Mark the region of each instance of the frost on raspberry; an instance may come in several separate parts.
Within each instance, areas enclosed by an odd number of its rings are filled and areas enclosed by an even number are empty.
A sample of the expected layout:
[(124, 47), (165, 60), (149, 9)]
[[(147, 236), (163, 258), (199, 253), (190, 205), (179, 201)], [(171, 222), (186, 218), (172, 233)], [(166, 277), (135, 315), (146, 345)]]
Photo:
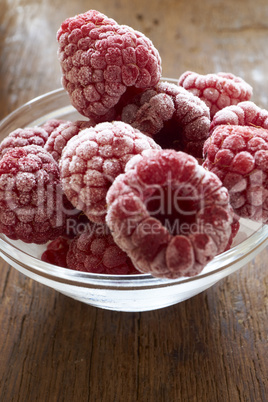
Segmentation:
[(213, 74), (202, 75), (191, 71), (187, 71), (180, 76), (178, 83), (180, 85), (204, 101), (209, 106), (211, 118), (214, 116), (217, 111), (222, 109), (227, 106), (234, 105), (240, 102), (250, 100), (253, 91), (251, 86), (241, 78), (230, 73), (221, 72)]
[(47, 121), (40, 127), (43, 129), (47, 132), (48, 136), (49, 137), (53, 131), (61, 125), (64, 124), (69, 123), (69, 121), (68, 120), (58, 119), (51, 119)]
[(35, 145), (39, 146), (44, 147), (45, 144), (48, 138), (48, 133), (42, 128), (36, 126), (34, 127), (19, 128), (11, 132), (8, 136), (4, 138), (0, 145), (0, 158), (9, 150), (16, 147), (23, 147), (29, 145)]
[(139, 274), (139, 271), (136, 270), (127, 254), (116, 245), (111, 234), (106, 226), (94, 224), (71, 241), (67, 254), (67, 267), (74, 270), (102, 274), (122, 275)]
[(14, 148), (6, 152), (0, 161), (0, 232), (15, 240), (21, 240), (27, 243), (34, 243), (41, 244), (56, 238), (63, 233), (65, 229), (66, 217), (64, 207), (64, 197), (60, 182), (59, 167), (50, 154), (40, 147), (35, 145), (29, 145), (27, 146)]
[(81, 120), (81, 121), (70, 122), (61, 124), (54, 129), (51, 133), (44, 147), (44, 149), (52, 155), (54, 159), (58, 162), (61, 156), (63, 150), (67, 143), (73, 136), (77, 135), (80, 131), (84, 129), (96, 125), (91, 121), (85, 121)]
[(209, 110), (204, 102), (183, 88), (171, 83), (165, 82), (161, 82), (153, 88), (145, 91), (141, 94), (137, 96), (127, 105), (123, 107), (121, 114), (121, 119), (143, 132), (151, 136), (162, 148), (169, 149), (174, 149), (177, 151), (183, 151), (197, 157), (202, 157), (202, 150), (204, 142), (209, 135), (210, 119)]
[(151, 138), (143, 134), (128, 124), (118, 121), (112, 122), (100, 123), (95, 126), (80, 131), (79, 134), (70, 139), (63, 151), (60, 161), (61, 178), (64, 191), (68, 199), (77, 209), (82, 210), (91, 221), (99, 223), (104, 223), (107, 208), (105, 199), (107, 191), (113, 181), (119, 174), (123, 172), (126, 164), (131, 157), (140, 153), (144, 150), (153, 148), (157, 149), (161, 148)]
[(89, 10), (88, 12), (69, 18), (63, 22), (57, 34), (57, 38), (59, 45), (58, 55), (62, 71), (62, 82), (70, 97), (73, 106), (83, 115), (93, 119), (97, 122), (112, 120), (114, 116), (114, 108), (120, 100), (123, 94), (125, 95), (129, 92), (138, 91), (154, 86), (159, 80), (161, 75), (161, 60), (159, 54), (150, 39), (141, 33), (125, 25), (120, 25), (114, 20), (95, 10)]
[(197, 163), (195, 158), (183, 152), (177, 152), (173, 150), (149, 150), (143, 152), (140, 157), (134, 157), (135, 161), (130, 160), (126, 167), (125, 172), (117, 177), (107, 193), (108, 210), (106, 220), (116, 243), (127, 253), (136, 268), (143, 273), (149, 273), (157, 277), (173, 278), (197, 275), (214, 256), (226, 250), (234, 233), (232, 229), (233, 219), (233, 212), (230, 206), (228, 193), (217, 176), (207, 171)]
[(245, 101), (234, 105), (226, 107), (216, 113), (212, 119), (210, 129), (211, 134), (215, 128), (220, 125), (233, 125), (261, 127), (268, 130), (268, 111), (257, 106), (254, 102), (250, 101)]
[(247, 126), (231, 125), (216, 126), (211, 136), (206, 142), (204, 146), (204, 152), (205, 160), (203, 166), (210, 171), (215, 173), (222, 181), (225, 187), (229, 190), (230, 198), (230, 202), (236, 214), (241, 217), (251, 219), (258, 222), (268, 223), (268, 136), (268, 129)]

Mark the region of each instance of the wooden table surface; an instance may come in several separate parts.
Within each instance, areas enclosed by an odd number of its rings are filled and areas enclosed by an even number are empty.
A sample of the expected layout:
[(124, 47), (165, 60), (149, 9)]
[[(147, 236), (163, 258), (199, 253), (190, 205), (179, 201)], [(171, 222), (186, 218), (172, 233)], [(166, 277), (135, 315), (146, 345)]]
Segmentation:
[[(267, 248), (251, 262), (238, 271), (192, 299), (165, 309), (140, 313), (122, 313), (98, 309), (73, 300), (22, 275), (2, 260), (0, 266), (0, 402), (23, 401), (96, 401), (113, 402), (130, 401), (153, 402), (202, 401), (207, 402), (244, 401), (256, 402), (268, 400), (267, 342), (268, 326), (267, 266), (268, 254)], [(268, 108), (268, 0), (210, 0), (203, 2), (196, 0), (165, 1), (83, 0), (43, 0), (39, 2), (31, 0), (0, 0), (0, 119), (30, 99), (61, 86), (55, 34), (64, 19), (92, 8), (96, 9), (124, 24), (130, 25), (150, 37), (161, 54), (163, 65), (163, 75), (178, 78), (186, 69), (204, 73), (228, 71), (240, 76), (254, 87), (254, 101), (261, 107)]]

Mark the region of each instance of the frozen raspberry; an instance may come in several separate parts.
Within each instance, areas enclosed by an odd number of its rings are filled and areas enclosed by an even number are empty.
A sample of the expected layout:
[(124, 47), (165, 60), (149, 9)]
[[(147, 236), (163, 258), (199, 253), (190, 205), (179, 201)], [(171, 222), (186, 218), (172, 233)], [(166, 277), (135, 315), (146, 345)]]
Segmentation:
[(44, 147), (44, 149), (50, 153), (56, 161), (59, 161), (63, 149), (71, 138), (76, 135), (85, 128), (91, 127), (96, 124), (89, 121), (77, 121), (75, 122), (70, 122), (63, 124), (59, 125), (50, 135)]
[(234, 214), (233, 221), (231, 227), (231, 235), (228, 242), (226, 247), (224, 251), (225, 251), (229, 250), (232, 246), (234, 239), (238, 233), (240, 226), (239, 218), (238, 216)]
[(230, 206), (228, 193), (216, 175), (207, 171), (197, 163), (195, 158), (185, 153), (172, 150), (149, 150), (143, 152), (141, 156), (132, 158), (127, 165), (124, 173), (117, 177), (107, 193), (108, 210), (106, 220), (116, 243), (127, 253), (136, 268), (142, 272), (151, 274), (157, 277), (175, 278), (183, 276), (193, 276), (201, 272), (205, 265), (216, 255), (224, 251), (228, 245), (232, 234), (233, 212)]
[(0, 145), (0, 158), (9, 150), (16, 147), (23, 147), (29, 145), (35, 145), (39, 146), (44, 147), (45, 144), (48, 138), (48, 134), (45, 130), (41, 128), (36, 126), (36, 127), (19, 128), (11, 132), (8, 136), (4, 138)]
[(125, 252), (120, 249), (114, 242), (113, 238), (106, 226), (102, 225), (92, 225), (90, 229), (79, 235), (73, 240), (71, 241), (67, 255), (67, 267), (75, 270), (103, 274), (114, 274), (121, 275), (138, 274), (139, 272), (134, 267), (130, 259)]
[(169, 149), (174, 149), (178, 151), (183, 151), (197, 157), (201, 157), (203, 145), (205, 140), (209, 134), (210, 121), (209, 110), (203, 101), (183, 88), (171, 83), (165, 82), (161, 82), (153, 88), (145, 91), (134, 98), (132, 102), (122, 108), (121, 119), (143, 132), (151, 136), (162, 148)]
[(268, 130), (268, 110), (262, 109), (253, 102), (251, 101), (245, 101), (234, 105), (226, 107), (215, 114), (211, 122), (210, 133), (212, 133), (215, 128), (220, 125), (229, 125), (252, 126), (261, 127)]
[(129, 91), (138, 90), (154, 86), (159, 81), (161, 74), (161, 60), (158, 52), (150, 40), (143, 34), (125, 25), (120, 25), (114, 20), (95, 10), (89, 10), (88, 12), (69, 18), (63, 22), (57, 34), (59, 45), (58, 54), (63, 76), (62, 82), (70, 97), (73, 105), (81, 114), (94, 119), (96, 122), (112, 120), (114, 112), (113, 108), (118, 104), (122, 95)]
[(0, 162), (0, 232), (15, 240), (19, 239), (27, 243), (44, 243), (57, 237), (65, 230), (65, 226), (66, 216), (64, 210), (64, 198), (60, 181), (59, 169), (58, 165), (49, 153), (39, 146), (33, 145), (29, 145), (24, 147), (12, 149), (5, 153)]
[(204, 154), (205, 158), (204, 167), (218, 176), (229, 191), (230, 197), (230, 202), (236, 214), (241, 217), (248, 218), (259, 222), (268, 223), (268, 130), (249, 126), (229, 125), (216, 126), (211, 136), (206, 142), (204, 146)]
[(42, 253), (41, 260), (48, 263), (61, 267), (67, 268), (67, 263), (66, 259), (67, 257), (67, 253), (69, 249), (69, 245), (70, 241), (69, 240), (61, 236), (49, 243), (45, 251)]
[(69, 121), (68, 120), (58, 119), (50, 119), (41, 126), (48, 134), (49, 137), (53, 131), (58, 127), (63, 124), (69, 123)]
[(84, 212), (90, 220), (100, 223), (105, 221), (106, 209), (106, 203), (105, 199), (107, 191), (116, 176), (123, 172), (127, 161), (133, 156), (142, 152), (143, 150), (153, 148), (161, 148), (152, 139), (144, 135), (126, 123), (116, 121), (112, 122), (100, 123), (93, 127), (83, 130), (76, 136), (69, 140), (63, 151), (60, 163), (61, 175), (64, 192), (74, 207)]
[(178, 84), (194, 94), (204, 101), (210, 109), (211, 119), (217, 111), (222, 109), (227, 106), (234, 105), (240, 102), (249, 100), (252, 95), (252, 87), (241, 78), (230, 73), (221, 72), (216, 74), (201, 75), (197, 73), (189, 71), (185, 71), (179, 79)]

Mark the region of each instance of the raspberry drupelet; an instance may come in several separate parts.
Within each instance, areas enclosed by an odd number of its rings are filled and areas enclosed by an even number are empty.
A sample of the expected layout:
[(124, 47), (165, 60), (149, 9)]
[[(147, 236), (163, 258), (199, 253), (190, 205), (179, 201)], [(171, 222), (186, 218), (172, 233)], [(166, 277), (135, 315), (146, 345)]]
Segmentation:
[(158, 52), (151, 41), (143, 34), (125, 25), (120, 25), (114, 20), (95, 10), (89, 10), (88, 12), (69, 18), (63, 22), (57, 34), (59, 46), (58, 54), (63, 76), (62, 82), (70, 97), (72, 105), (83, 115), (93, 119), (97, 122), (112, 120), (114, 116), (114, 108), (126, 92), (139, 91), (157, 84), (161, 76), (161, 60)]
[(228, 125), (216, 126), (211, 136), (206, 142), (204, 146), (204, 154), (205, 160), (203, 166), (218, 176), (228, 190), (230, 195), (230, 202), (236, 214), (241, 217), (264, 223), (268, 223), (268, 130), (250, 126)]
[(220, 125), (228, 125), (252, 126), (261, 127), (268, 130), (268, 112), (266, 109), (262, 109), (253, 102), (251, 101), (245, 101), (239, 103), (236, 105), (228, 106), (223, 109), (218, 111), (214, 116), (211, 122), (210, 133), (212, 133), (215, 128)]
[(76, 135), (82, 130), (90, 127), (96, 124), (91, 121), (84, 121), (80, 120), (82, 121), (69, 122), (61, 124), (52, 131), (44, 147), (44, 149), (50, 153), (57, 162), (58, 162), (61, 156), (63, 150), (69, 140)]
[(9, 150), (16, 147), (23, 147), (29, 145), (35, 145), (39, 146), (44, 147), (45, 144), (48, 138), (48, 133), (42, 128), (35, 126), (36, 127), (31, 127), (19, 128), (13, 131), (6, 137), (3, 140), (0, 144), (0, 158)]
[(142, 152), (143, 150), (152, 148), (159, 149), (160, 147), (150, 137), (143, 135), (140, 131), (125, 123), (118, 121), (110, 122), (100, 123), (93, 127), (82, 130), (79, 134), (70, 139), (63, 151), (59, 164), (60, 164), (61, 178), (64, 191), (67, 197), (74, 207), (84, 212), (91, 221), (99, 223), (104, 223), (107, 208), (105, 199), (107, 191), (113, 181), (119, 174), (123, 172), (126, 164), (131, 157)]
[(230, 73), (220, 72), (219, 73), (202, 75), (191, 71), (187, 71), (180, 76), (178, 83), (180, 85), (200, 98), (207, 104), (210, 110), (211, 119), (217, 111), (223, 109), (224, 107), (236, 104), (240, 102), (250, 100), (253, 91), (251, 86), (241, 78)]
[(46, 250), (42, 253), (41, 260), (43, 261), (60, 267), (67, 268), (67, 252), (68, 254), (70, 240), (69, 240), (62, 236), (59, 236), (59, 237), (52, 241), (47, 245)]
[(197, 163), (195, 158), (185, 153), (172, 150), (147, 150), (140, 155), (133, 157), (128, 163), (124, 173), (117, 177), (107, 193), (108, 210), (106, 220), (116, 243), (128, 254), (136, 268), (143, 273), (149, 273), (156, 277), (174, 278), (197, 275), (214, 256), (226, 250), (234, 234), (232, 227), (233, 221), (233, 212), (230, 206), (228, 193), (217, 176), (207, 171)]
[(210, 116), (209, 109), (203, 101), (180, 86), (167, 82), (161, 82), (153, 88), (145, 91), (141, 94), (136, 96), (129, 104), (123, 107), (120, 118), (134, 127), (151, 136), (162, 148), (169, 149), (174, 149), (178, 151), (183, 151), (201, 159), (202, 153), (203, 145), (209, 134), (210, 120)]
[(122, 275), (139, 274), (140, 272), (136, 270), (127, 254), (116, 245), (111, 234), (106, 226), (102, 225), (101, 226), (93, 224), (88, 230), (86, 230), (71, 241), (67, 253), (67, 267), (74, 270), (102, 274), (113, 274)]
[(0, 232), (15, 240), (19, 239), (27, 243), (34, 243), (41, 244), (56, 238), (65, 231), (66, 217), (64, 207), (64, 197), (60, 181), (59, 168), (53, 157), (42, 148), (35, 145), (29, 145), (24, 147), (18, 147), (7, 151), (0, 161)]
[(69, 123), (69, 121), (68, 120), (58, 119), (51, 119), (47, 121), (40, 127), (43, 129), (48, 133), (48, 137), (50, 136), (53, 131), (61, 125), (64, 124)]

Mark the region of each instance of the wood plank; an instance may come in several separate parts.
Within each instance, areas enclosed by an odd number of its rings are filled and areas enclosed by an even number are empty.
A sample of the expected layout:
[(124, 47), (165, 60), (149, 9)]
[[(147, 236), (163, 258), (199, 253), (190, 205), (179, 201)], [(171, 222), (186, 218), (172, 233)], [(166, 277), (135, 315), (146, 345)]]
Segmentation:
[[(191, 299), (169, 308), (143, 313), (123, 313), (103, 310), (80, 303), (25, 277), (0, 259), (0, 401), (16, 402), (25, 401), (52, 402), (56, 401), (151, 402), (193, 402), (247, 402), (268, 401), (267, 341), (268, 285), (267, 269), (268, 253), (266, 249), (242, 269)], [(120, 22), (132, 26), (148, 35), (159, 50), (163, 61), (163, 75), (176, 78), (187, 69), (202, 73), (228, 71), (241, 76), (254, 87), (254, 101), (262, 107), (268, 107), (268, 49), (267, 45), (268, 9), (266, 0), (224, 1), (191, 2), (170, 0), (145, 2), (140, 0), (133, 0), (131, 4), (120, 0), (91, 0), (90, 6), (103, 12)], [(2, 0), (0, 18), (0, 119), (33, 97), (60, 87), (60, 70), (56, 55), (57, 47), (55, 36), (60, 23), (67, 17), (86, 11), (89, 3), (84, 0), (71, 1), (43, 0), (40, 4), (25, 0)]]

